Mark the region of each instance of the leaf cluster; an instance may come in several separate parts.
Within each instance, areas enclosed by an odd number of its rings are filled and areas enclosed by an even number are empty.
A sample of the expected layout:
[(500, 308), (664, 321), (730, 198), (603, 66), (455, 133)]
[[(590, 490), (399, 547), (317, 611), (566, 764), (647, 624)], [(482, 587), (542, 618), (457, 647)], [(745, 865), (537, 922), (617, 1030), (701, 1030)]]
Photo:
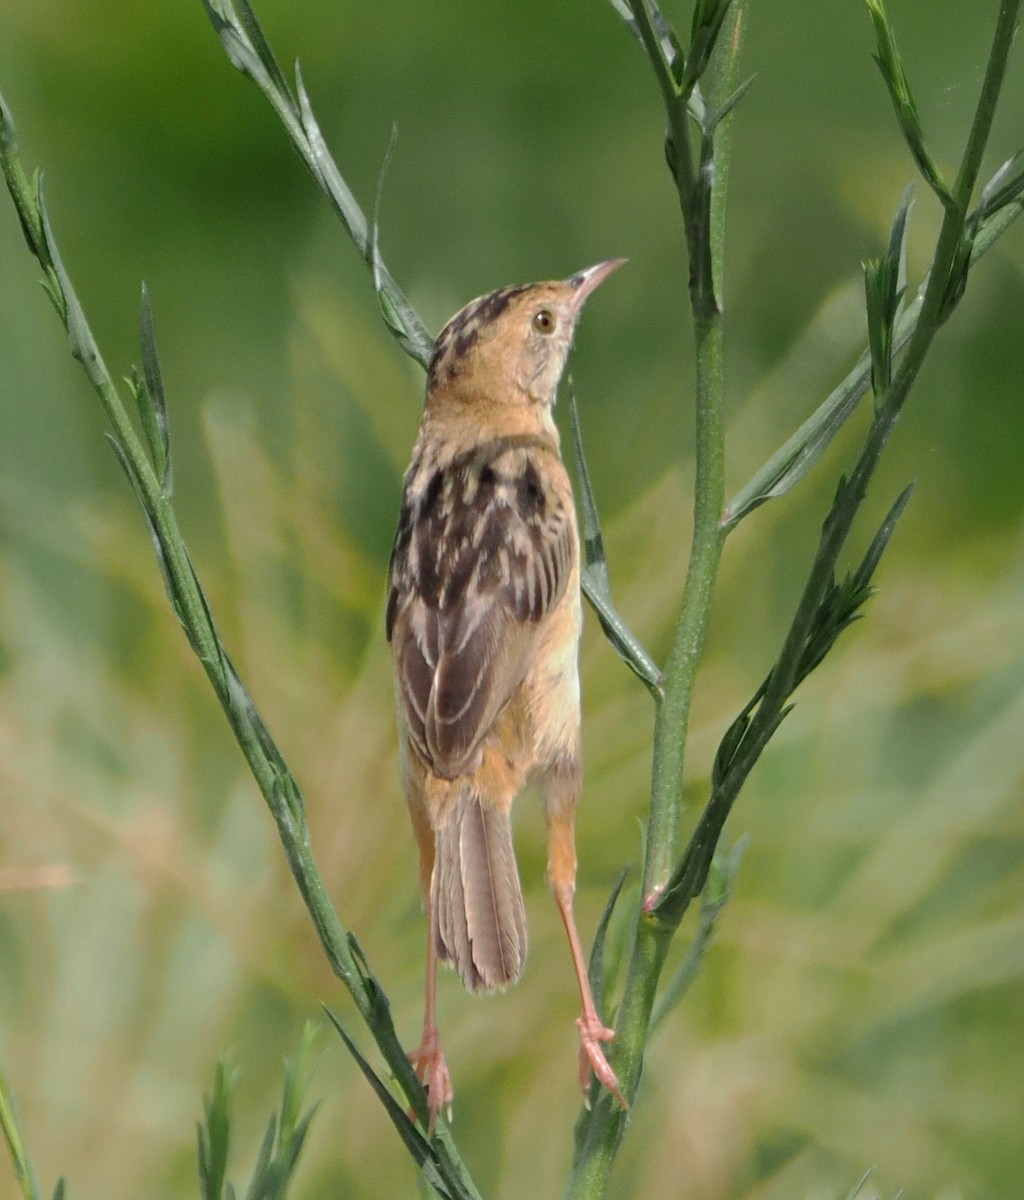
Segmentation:
[(197, 1147), (201, 1200), (233, 1200), (242, 1195), (248, 1200), (286, 1200), (317, 1104), (304, 1108), (306, 1096), (315, 1066), (315, 1047), (319, 1032), (314, 1024), (306, 1023), (295, 1056), (287, 1060), (281, 1100), (278, 1108), (269, 1118), (248, 1187), (241, 1194), (227, 1178), (231, 1131), (231, 1099), (237, 1080), (237, 1073), (222, 1060), (216, 1067), (212, 1094), (204, 1099), (204, 1118), (197, 1126)]

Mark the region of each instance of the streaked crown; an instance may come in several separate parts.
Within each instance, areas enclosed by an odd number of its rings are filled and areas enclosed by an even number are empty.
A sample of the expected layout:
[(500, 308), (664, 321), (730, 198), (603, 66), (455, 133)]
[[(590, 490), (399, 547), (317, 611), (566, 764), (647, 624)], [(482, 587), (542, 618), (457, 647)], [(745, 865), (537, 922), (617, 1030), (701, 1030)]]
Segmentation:
[(564, 280), (507, 287), (475, 299), (451, 318), (438, 335), (429, 369), (427, 392), (428, 404), (443, 404), (461, 397), (491, 399), (503, 403), (552, 405), (583, 304), (594, 289), (626, 260), (613, 259), (595, 265)]

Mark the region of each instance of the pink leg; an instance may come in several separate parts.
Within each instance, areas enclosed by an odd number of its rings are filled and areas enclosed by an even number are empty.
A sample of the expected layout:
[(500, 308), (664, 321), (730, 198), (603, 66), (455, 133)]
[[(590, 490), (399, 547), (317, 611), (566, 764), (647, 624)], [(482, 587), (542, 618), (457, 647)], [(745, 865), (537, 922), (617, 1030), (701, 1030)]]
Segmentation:
[(428, 1137), (433, 1137), (438, 1112), (445, 1106), (450, 1122), (453, 1092), (436, 1022), (436, 1005), (437, 943), (436, 916), (433, 904), (428, 900), (429, 913), (424, 1022), (423, 1035), (420, 1046), (408, 1055), (418, 1077), (427, 1090), (429, 1110)]
[(598, 1015), (589, 984), (589, 979), (574, 917), (571, 892), (567, 897), (557, 893), (555, 897), (566, 931), (582, 1001), (582, 1016), (576, 1021), (580, 1036), (580, 1084), (585, 1097), (589, 1091), (591, 1069), (600, 1082), (614, 1096), (624, 1110), (629, 1107), (621, 1092), (618, 1080), (604, 1052), (602, 1044), (614, 1040), (614, 1030), (605, 1027)]
[(575, 810), (581, 787), (581, 767), (578, 751), (551, 767), (544, 781), (545, 806), (548, 831), (548, 882), (565, 927), (582, 1002), (582, 1015), (577, 1021), (580, 1038), (580, 1082), (585, 1098), (589, 1092), (591, 1070), (624, 1109), (628, 1107), (620, 1088), (618, 1080), (605, 1055), (603, 1044), (612, 1041), (616, 1035), (600, 1021), (591, 992), (586, 964), (575, 922), (573, 903), (576, 875), (575, 832)]

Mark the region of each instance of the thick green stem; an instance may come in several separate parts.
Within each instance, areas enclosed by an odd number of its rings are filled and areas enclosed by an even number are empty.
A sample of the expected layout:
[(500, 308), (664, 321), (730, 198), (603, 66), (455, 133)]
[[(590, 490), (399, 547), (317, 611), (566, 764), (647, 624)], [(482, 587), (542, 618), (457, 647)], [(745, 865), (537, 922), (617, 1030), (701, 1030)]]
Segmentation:
[[(680, 616), (664, 671), (664, 695), (657, 701), (652, 770), (652, 793), (641, 887), (643, 906), (638, 918), (623, 999), (616, 1028), (615, 1064), (624, 1095), (632, 1102), (637, 1093), (657, 990), (674, 930), (650, 915), (648, 909), (667, 880), (672, 867), (681, 819), (685, 741), (697, 668), (704, 645), (724, 537), (721, 520), (724, 502), (724, 346), (722, 313), (719, 295), (724, 247), (726, 172), (717, 154), (717, 135), (728, 123), (704, 132), (698, 166), (694, 167), (685, 107), (653, 35), (642, 0), (633, 6), (648, 54), (653, 55), (668, 110), (674, 175), (687, 233), (689, 284), (695, 343), (695, 492), (692, 542)], [(603, 1195), (626, 1123), (626, 1114), (604, 1093), (581, 1119), (576, 1159), (566, 1194), (574, 1200), (594, 1200)], [(737, 4), (711, 78), (715, 96), (727, 95), (735, 82), (743, 7)]]
[(724, 499), (724, 450), (722, 420), (723, 337), (721, 315), (718, 311), (697, 319), (697, 426), (693, 538), (680, 616), (664, 671), (664, 696), (657, 708), (654, 737), (651, 804), (641, 892), (646, 904), (666, 883), (675, 856), (681, 815), (685, 745), (697, 669), (703, 649), (724, 537), (721, 521)]
[[(690, 293), (695, 345), (695, 471), (693, 535), (680, 615), (663, 674), (664, 696), (657, 708), (654, 737), (651, 804), (641, 890), (646, 904), (666, 883), (675, 855), (681, 816), (685, 744), (698, 664), (704, 647), (724, 537), (722, 518), (724, 503), (724, 346), (721, 295), (724, 258), (729, 118), (703, 136), (698, 165), (694, 171), (685, 114), (678, 128), (673, 119), (681, 114), (678, 95), (668, 107), (676, 154), (675, 173), (681, 211), (688, 231)], [(736, 84), (744, 7), (737, 3), (709, 71), (709, 103), (713, 107), (724, 101)]]

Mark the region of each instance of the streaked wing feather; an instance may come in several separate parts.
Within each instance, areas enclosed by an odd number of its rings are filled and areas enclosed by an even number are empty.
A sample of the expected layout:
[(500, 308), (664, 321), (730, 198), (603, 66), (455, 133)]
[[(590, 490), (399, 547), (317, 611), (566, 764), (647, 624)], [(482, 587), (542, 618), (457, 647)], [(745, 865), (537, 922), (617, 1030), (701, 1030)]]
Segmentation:
[(402, 706), (412, 741), (437, 774), (451, 778), (470, 770), (480, 742), (524, 675), (537, 625), (563, 595), (572, 568), (575, 543), (574, 517), (567, 487), (555, 486), (562, 464), (547, 446), (527, 447), (505, 438), (458, 457), (431, 475), (425, 487), (415, 488), (422, 473), (414, 462), (392, 558), (388, 624), (396, 660)]

